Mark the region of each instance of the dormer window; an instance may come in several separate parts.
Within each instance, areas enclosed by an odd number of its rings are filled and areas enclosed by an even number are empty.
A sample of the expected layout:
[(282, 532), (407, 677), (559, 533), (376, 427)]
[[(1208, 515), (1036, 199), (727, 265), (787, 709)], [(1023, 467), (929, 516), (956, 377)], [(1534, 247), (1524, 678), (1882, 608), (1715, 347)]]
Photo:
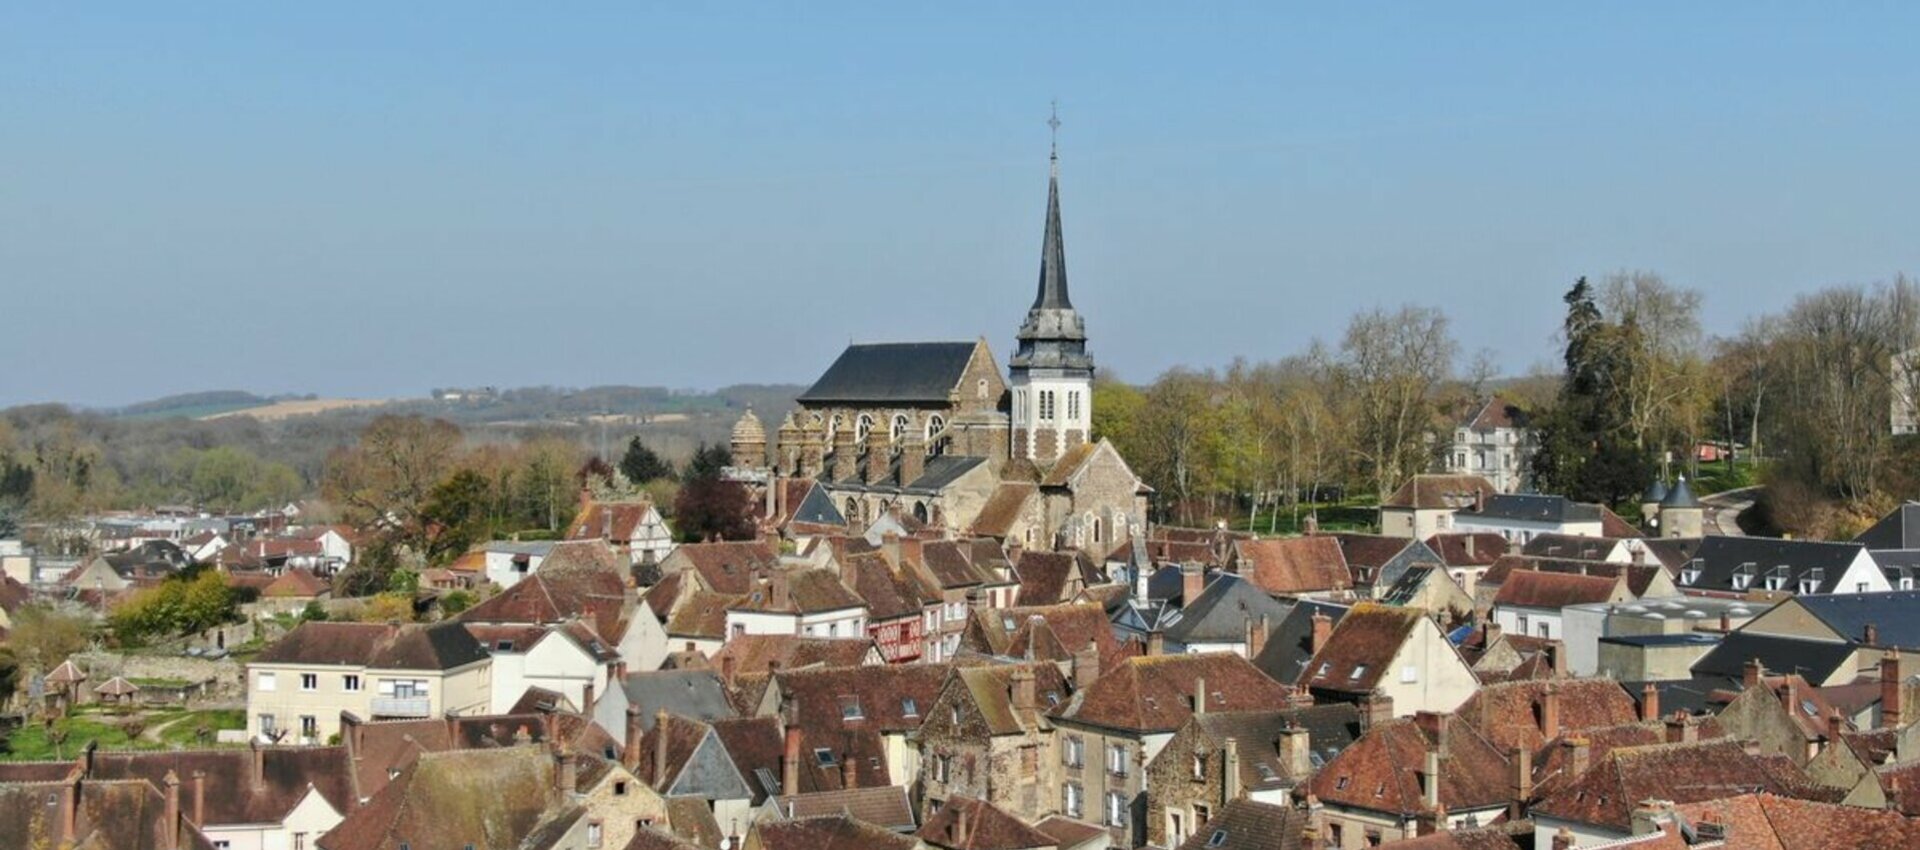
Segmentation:
[(1746, 590), (1752, 585), (1755, 572), (1753, 563), (1743, 563), (1734, 570), (1731, 579), (1733, 590)]
[(1816, 567), (1808, 570), (1801, 578), (1799, 583), (1799, 594), (1813, 594), (1818, 593), (1824, 581), (1824, 569)]
[(1682, 585), (1691, 586), (1698, 582), (1702, 573), (1701, 569), (1697, 566), (1690, 565), (1681, 570), (1679, 578)]
[(1763, 579), (1765, 588), (1769, 590), (1781, 590), (1785, 588), (1789, 577), (1789, 570), (1787, 566), (1781, 565), (1770, 569)]

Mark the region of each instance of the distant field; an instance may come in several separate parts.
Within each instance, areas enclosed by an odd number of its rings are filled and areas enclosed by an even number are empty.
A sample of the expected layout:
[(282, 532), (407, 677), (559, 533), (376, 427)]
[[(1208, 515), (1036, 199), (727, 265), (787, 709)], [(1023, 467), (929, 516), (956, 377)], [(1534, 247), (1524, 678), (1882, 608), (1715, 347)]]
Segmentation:
[(390, 400), (374, 399), (315, 399), (282, 401), (255, 407), (218, 413), (198, 418), (209, 420), (239, 416), (247, 416), (263, 421), (275, 421), (297, 416), (311, 415), (353, 408), (380, 406), (390, 404)]

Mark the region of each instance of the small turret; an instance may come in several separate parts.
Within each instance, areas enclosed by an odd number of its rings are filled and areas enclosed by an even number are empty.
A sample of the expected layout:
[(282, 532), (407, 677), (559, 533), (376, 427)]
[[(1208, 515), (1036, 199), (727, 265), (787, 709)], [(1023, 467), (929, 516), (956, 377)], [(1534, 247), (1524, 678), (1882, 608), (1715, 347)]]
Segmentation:
[(1682, 475), (1677, 477), (1675, 483), (1667, 492), (1659, 504), (1659, 524), (1661, 536), (1672, 538), (1696, 538), (1704, 535), (1704, 506), (1695, 498), (1687, 484), (1686, 478)]

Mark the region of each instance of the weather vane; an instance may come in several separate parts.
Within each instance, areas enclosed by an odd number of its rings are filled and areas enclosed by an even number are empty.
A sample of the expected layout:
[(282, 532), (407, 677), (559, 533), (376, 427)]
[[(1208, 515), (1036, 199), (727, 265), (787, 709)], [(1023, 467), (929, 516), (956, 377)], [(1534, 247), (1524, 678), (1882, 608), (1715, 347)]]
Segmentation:
[(1052, 162), (1054, 171), (1057, 177), (1057, 144), (1058, 130), (1061, 125), (1057, 109), (1058, 103), (1056, 99), (1051, 102), (1051, 114), (1047, 123), (1050, 129), (1051, 137), (1051, 145), (1050, 158)]

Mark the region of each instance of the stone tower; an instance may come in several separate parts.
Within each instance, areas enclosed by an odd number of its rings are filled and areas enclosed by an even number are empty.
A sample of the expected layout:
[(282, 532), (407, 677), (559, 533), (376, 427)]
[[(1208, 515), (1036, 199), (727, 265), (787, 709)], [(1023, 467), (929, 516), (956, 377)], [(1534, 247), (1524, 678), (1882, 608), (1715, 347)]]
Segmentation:
[(732, 428), (730, 446), (734, 464), (737, 468), (756, 470), (765, 468), (767, 459), (767, 436), (762, 424), (749, 407)]
[(1084, 321), (1074, 308), (1069, 297), (1059, 201), (1057, 148), (1050, 159), (1050, 177), (1037, 296), (1018, 332), (1017, 347), (1009, 362), (1011, 398), (1011, 457), (1027, 458), (1043, 465), (1052, 463), (1069, 449), (1089, 439), (1094, 361), (1087, 351)]
[(1704, 507), (1692, 494), (1683, 474), (1667, 493), (1659, 506), (1659, 516), (1660, 536), (1671, 538), (1700, 538), (1704, 531)]

